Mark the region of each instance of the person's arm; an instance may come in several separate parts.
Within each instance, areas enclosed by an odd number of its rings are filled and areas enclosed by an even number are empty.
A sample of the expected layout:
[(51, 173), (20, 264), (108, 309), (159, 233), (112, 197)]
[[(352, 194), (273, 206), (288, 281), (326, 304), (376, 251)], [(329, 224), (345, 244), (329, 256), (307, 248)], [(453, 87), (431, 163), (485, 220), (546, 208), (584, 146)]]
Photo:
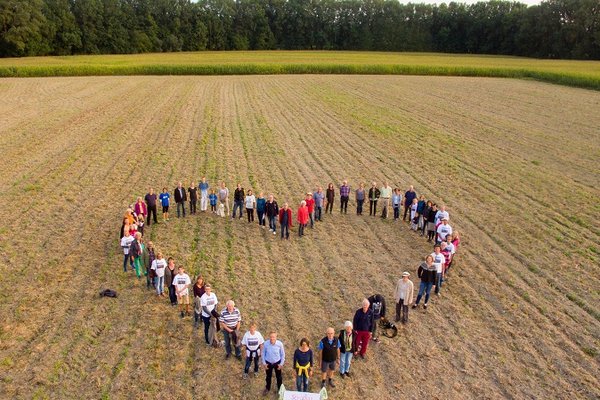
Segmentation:
[(285, 352), (283, 344), (281, 342), (280, 353), (280, 360), (281, 360), (278, 366), (278, 369), (281, 369), (283, 366), (285, 362)]
[(264, 366), (266, 366), (266, 360), (267, 352), (268, 347), (266, 342), (262, 346), (261, 351), (261, 355), (260, 360), (261, 358), (261, 364)]
[(341, 345), (339, 339), (337, 339), (338, 343), (336, 344), (338, 344), (337, 349), (337, 357), (336, 361), (339, 366), (340, 360), (340, 356), (341, 352), (340, 349)]

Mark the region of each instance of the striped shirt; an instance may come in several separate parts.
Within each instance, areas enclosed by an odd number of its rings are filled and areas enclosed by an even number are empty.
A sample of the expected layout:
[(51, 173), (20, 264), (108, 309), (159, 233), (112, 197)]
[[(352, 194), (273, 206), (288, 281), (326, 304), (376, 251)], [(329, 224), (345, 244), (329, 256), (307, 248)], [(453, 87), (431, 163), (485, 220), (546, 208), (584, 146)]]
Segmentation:
[(229, 312), (227, 308), (223, 309), (219, 318), (219, 321), (231, 329), (235, 328), (237, 324), (241, 321), (241, 315), (238, 309), (234, 307), (233, 311)]

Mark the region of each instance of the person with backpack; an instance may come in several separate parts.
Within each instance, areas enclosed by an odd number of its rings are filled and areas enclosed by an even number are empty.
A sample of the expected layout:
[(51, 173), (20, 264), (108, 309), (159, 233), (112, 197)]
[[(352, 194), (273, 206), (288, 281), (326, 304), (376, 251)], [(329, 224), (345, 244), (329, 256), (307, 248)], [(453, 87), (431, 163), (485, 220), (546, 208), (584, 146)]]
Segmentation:
[(337, 364), (339, 364), (340, 354), (340, 340), (335, 335), (335, 328), (329, 327), (326, 332), (326, 336), (319, 341), (318, 349), (321, 355), (320, 360), (322, 376), (321, 387), (324, 388), (327, 382), (330, 387), (334, 388), (333, 377)]
[(374, 294), (368, 298), (373, 315), (372, 333), (371, 337), (374, 342), (379, 342), (379, 338), (377, 334), (377, 327), (380, 319), (386, 317), (386, 307), (385, 298), (380, 294)]

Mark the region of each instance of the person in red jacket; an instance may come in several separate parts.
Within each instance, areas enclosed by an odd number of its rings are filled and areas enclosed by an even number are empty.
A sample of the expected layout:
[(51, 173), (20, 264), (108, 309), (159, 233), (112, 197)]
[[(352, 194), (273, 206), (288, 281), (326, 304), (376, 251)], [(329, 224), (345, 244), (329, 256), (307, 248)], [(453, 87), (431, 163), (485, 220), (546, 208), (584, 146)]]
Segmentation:
[(309, 215), (308, 208), (306, 204), (306, 201), (302, 200), (298, 209), (297, 220), (299, 224), (299, 235), (301, 238), (304, 234), (304, 228), (305, 228), (307, 224), (309, 219)]
[(315, 201), (313, 197), (312, 193), (308, 192), (305, 199), (306, 205), (308, 209), (308, 212), (310, 221), (310, 225), (311, 229), (314, 228), (314, 211)]
[(279, 211), (279, 221), (281, 228), (281, 239), (285, 238), (284, 237), (284, 232), (285, 230), (286, 239), (290, 240), (289, 239), (289, 230), (292, 226), (292, 210), (289, 208), (288, 203), (284, 203), (283, 207)]

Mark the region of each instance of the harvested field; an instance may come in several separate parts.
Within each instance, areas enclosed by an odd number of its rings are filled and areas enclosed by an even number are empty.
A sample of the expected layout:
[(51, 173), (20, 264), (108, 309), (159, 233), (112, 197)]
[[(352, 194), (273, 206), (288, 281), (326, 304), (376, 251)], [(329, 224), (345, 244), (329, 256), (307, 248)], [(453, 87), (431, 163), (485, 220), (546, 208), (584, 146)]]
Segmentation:
[[(150, 186), (174, 188), (178, 179), (188, 183), (206, 174), (212, 185), (223, 178), (232, 190), (238, 181), (256, 191), (275, 192), (280, 202), (298, 203), (301, 193), (328, 182), (386, 180), (404, 189), (414, 183), (417, 192), (448, 206), (453, 227), (461, 232), (463, 241), (449, 283), (427, 311), (418, 310), (396, 338), (370, 347), (368, 360), (353, 362), (354, 378), (337, 381), (331, 399), (436, 398), (440, 399), (525, 398), (600, 398), (600, 227), (600, 112), (600, 92), (508, 79), (392, 76), (295, 76), (37, 78), (0, 80), (0, 200), (0, 270), (0, 398), (218, 398), (258, 398), (264, 383), (263, 375), (243, 382), (239, 361), (223, 359), (224, 351), (207, 348), (189, 319), (181, 320), (165, 299), (160, 301), (131, 275), (122, 273), (122, 258), (117, 241), (122, 211)], [(432, 248), (404, 224), (350, 213), (345, 217), (335, 211), (304, 238), (283, 242), (252, 224), (202, 214), (148, 228), (147, 235), (162, 251), (210, 281), (221, 303), (234, 297), (245, 321), (256, 320), (262, 333), (277, 328), (290, 360), (297, 342), (305, 335), (315, 344), (330, 324), (338, 329), (352, 316), (363, 296), (379, 292), (389, 299), (400, 272), (408, 269), (417, 284), (416, 267)], [(98, 292), (108, 286), (120, 293), (118, 299), (99, 299)], [(290, 363), (283, 374), (286, 387), (293, 385)]]

